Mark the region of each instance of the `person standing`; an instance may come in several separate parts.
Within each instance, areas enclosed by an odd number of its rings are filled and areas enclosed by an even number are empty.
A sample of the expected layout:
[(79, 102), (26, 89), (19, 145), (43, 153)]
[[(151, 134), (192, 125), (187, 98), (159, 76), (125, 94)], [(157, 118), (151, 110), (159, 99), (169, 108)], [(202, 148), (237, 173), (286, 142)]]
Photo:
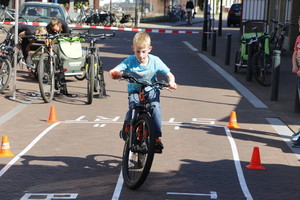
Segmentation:
[[(292, 56), (292, 72), (297, 74), (297, 84), (299, 101), (300, 103), (300, 67), (299, 69), (300, 63), (300, 35), (297, 36), (294, 47), (294, 52)], [(300, 147), (300, 128), (299, 131), (297, 133), (293, 134), (292, 139), (291, 139), (293, 143), (292, 146), (295, 147)], [(299, 31), (300, 33), (300, 15), (298, 18)]]
[(192, 14), (194, 7), (193, 1), (191, 0), (189, 0), (186, 4), (187, 19), (187, 21), (191, 26), (192, 22)]

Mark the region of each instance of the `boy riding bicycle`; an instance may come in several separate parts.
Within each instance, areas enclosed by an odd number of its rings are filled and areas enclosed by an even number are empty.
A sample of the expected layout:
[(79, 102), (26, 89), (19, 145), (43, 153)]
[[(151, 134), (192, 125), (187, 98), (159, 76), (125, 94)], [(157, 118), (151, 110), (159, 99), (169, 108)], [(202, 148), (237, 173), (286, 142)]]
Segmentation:
[[(172, 89), (176, 89), (177, 87), (174, 75), (171, 73), (169, 68), (156, 56), (149, 54), (152, 49), (150, 36), (145, 32), (139, 32), (134, 36), (132, 48), (134, 52), (134, 55), (132, 55), (127, 58), (121, 63), (111, 70), (110, 69), (110, 74), (113, 79), (118, 79), (122, 78), (123, 71), (124, 72), (128, 73), (132, 76), (140, 80), (145, 81), (153, 82), (156, 78), (157, 71), (163, 74), (168, 78), (169, 87)], [(155, 147), (157, 153), (161, 153), (163, 148), (164, 148), (160, 138), (162, 136), (161, 125), (161, 117), (160, 94), (160, 90), (156, 88), (147, 87), (145, 96), (150, 104), (151, 111), (156, 133), (156, 143)], [(138, 104), (139, 86), (133, 83), (129, 83), (128, 88), (129, 110), (126, 115), (124, 124), (129, 124), (131, 117), (131, 109), (133, 105)], [(122, 132), (122, 134), (128, 132), (129, 127), (124, 126)]]

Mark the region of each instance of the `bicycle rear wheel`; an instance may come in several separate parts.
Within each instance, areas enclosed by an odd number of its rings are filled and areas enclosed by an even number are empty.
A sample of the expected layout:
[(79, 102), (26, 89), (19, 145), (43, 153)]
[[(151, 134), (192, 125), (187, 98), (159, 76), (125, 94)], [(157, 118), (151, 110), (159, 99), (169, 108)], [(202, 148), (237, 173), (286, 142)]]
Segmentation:
[(145, 113), (141, 115), (137, 118), (136, 122), (132, 131), (133, 132), (132, 139), (132, 144), (130, 147), (130, 138), (129, 136), (125, 142), (123, 153), (122, 171), (124, 182), (127, 187), (131, 189), (136, 189), (142, 185), (146, 179), (150, 171), (154, 156), (155, 140), (155, 133), (153, 127), (152, 120), (149, 115)]
[(9, 60), (6, 58), (0, 57), (0, 93), (1, 93), (7, 88), (11, 78), (12, 74), (12, 67)]
[(87, 82), (87, 104), (91, 104), (93, 100), (94, 90), (95, 71), (95, 57), (92, 53), (90, 56), (89, 54), (88, 61), (87, 72), (86, 76)]
[(272, 65), (272, 61), (270, 56), (265, 54), (265, 53), (258, 52), (253, 55), (251, 64), (252, 64), (253, 73), (255, 78), (258, 82), (259, 83), (264, 86), (269, 86), (271, 85)]
[[(44, 102), (48, 103), (52, 101), (54, 94), (54, 71), (53, 66), (55, 66), (54, 63), (51, 66), (51, 61), (49, 56), (47, 53), (43, 53), (40, 58), (39, 64), (38, 67), (38, 77), (40, 92)], [(53, 59), (53, 62), (55, 62), (55, 59)]]

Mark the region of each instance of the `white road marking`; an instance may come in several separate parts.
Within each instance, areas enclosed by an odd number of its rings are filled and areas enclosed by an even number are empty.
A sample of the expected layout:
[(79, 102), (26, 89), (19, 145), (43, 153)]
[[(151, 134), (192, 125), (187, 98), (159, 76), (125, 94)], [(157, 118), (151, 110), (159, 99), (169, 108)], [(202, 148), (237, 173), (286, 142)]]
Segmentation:
[(122, 170), (123, 169), (121, 169), (117, 183), (113, 194), (112, 200), (118, 200), (120, 196), (122, 190), (123, 184), (124, 180), (123, 182)]
[(291, 137), (293, 134), (293, 133), (280, 119), (276, 118), (266, 118), (266, 120), (267, 120), (282, 139), (289, 147), (295, 154), (295, 155), (299, 161), (300, 159), (300, 148), (293, 148), (292, 146)]
[(187, 46), (193, 51), (198, 52), (198, 49), (193, 47), (189, 42), (185, 41), (182, 42)]
[(74, 121), (81, 121), (84, 117), (85, 119), (85, 116), (81, 116)]
[[(201, 58), (208, 64), (213, 68), (222, 76), (234, 87), (236, 88), (236, 90), (240, 92), (255, 108), (268, 108), (268, 106), (266, 105), (260, 100), (252, 93), (245, 87), (232, 76), (228, 73), (222, 68), (203, 54), (199, 53), (197, 53), (200, 58)], [(190, 43), (186, 42), (183, 44), (190, 44), (188, 45), (189, 49), (191, 45), (191, 51), (194, 48)]]
[[(41, 200), (42, 197), (44, 200), (59, 199), (77, 199), (78, 193), (27, 193), (19, 200)], [(37, 199), (33, 199), (36, 198), (33, 196), (36, 196)]]
[(175, 118), (170, 118), (169, 121), (170, 123), (174, 122)]
[(117, 116), (111, 121), (118, 121), (120, 117), (121, 116)]
[(242, 190), (247, 200), (253, 200), (252, 196), (251, 195), (247, 186), (243, 172), (240, 161), (237, 148), (234, 140), (229, 129), (226, 127), (224, 127), (227, 137), (230, 143), (233, 156), (235, 166), (239, 182)]
[(212, 200), (213, 199), (217, 199), (218, 195), (217, 197), (217, 192), (211, 191), (210, 190), (210, 194), (193, 193), (183, 193), (171, 192), (167, 192), (168, 195), (178, 195), (182, 196), (180, 195), (189, 196), (210, 196)]
[(7, 164), (1, 169), (0, 173), (0, 177), (2, 177), (10, 167), (14, 165), (15, 162), (19, 160), (21, 156), (22, 156), (26, 153), (41, 139), (51, 130), (56, 126), (62, 122), (56, 122), (46, 129), (35, 138), (26, 148), (17, 155)]

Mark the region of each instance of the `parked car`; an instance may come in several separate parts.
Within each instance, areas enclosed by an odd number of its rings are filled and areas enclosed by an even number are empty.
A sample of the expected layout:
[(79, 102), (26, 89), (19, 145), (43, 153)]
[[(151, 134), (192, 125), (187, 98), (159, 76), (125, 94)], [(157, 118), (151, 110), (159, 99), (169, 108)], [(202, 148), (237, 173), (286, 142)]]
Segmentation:
[(26, 20), (29, 22), (42, 22), (49, 23), (52, 17), (60, 18), (61, 19), (68, 23), (68, 24), (72, 22), (64, 6), (60, 4), (49, 3), (37, 2), (25, 2), (22, 6), (20, 10), (20, 21), (24, 21)]
[(232, 25), (236, 26), (236, 25), (240, 24), (241, 18), (241, 12), (242, 6), (241, 8), (241, 3), (233, 3), (230, 8), (229, 12), (228, 13), (227, 22), (227, 26), (230, 27)]

